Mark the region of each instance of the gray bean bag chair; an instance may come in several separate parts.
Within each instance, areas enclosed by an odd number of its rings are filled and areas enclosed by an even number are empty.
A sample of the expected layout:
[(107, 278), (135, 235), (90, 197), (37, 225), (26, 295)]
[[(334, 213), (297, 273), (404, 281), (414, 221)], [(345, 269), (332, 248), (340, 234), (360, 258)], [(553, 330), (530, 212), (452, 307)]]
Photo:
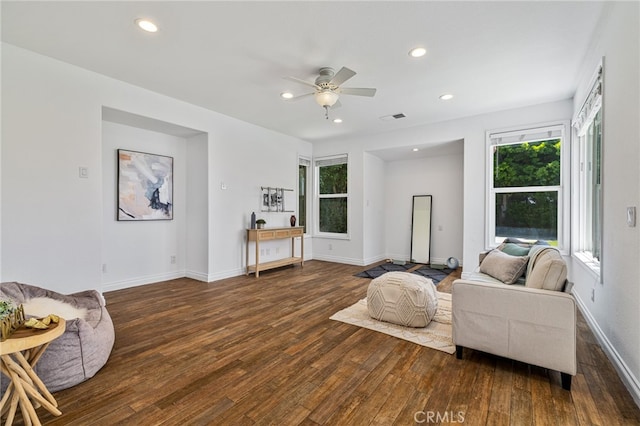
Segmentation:
[[(113, 347), (115, 336), (113, 323), (106, 309), (104, 300), (97, 290), (91, 290), (65, 295), (56, 292), (33, 286), (14, 282), (0, 283), (0, 298), (13, 300), (17, 304), (26, 303), (37, 298), (45, 298), (63, 302), (70, 305), (70, 309), (79, 308), (84, 314), (84, 318), (66, 318), (66, 330), (62, 335), (51, 343), (36, 365), (35, 370), (37, 374), (51, 392), (69, 388), (94, 376), (97, 372), (107, 361)], [(0, 392), (4, 394), (9, 381), (7, 377), (2, 374)]]

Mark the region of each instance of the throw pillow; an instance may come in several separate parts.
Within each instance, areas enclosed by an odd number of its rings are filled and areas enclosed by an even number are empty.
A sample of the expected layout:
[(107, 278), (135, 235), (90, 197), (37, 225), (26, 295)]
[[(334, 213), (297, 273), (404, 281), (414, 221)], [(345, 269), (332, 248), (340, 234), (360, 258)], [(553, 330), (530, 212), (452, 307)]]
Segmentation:
[(42, 318), (52, 314), (58, 315), (66, 320), (71, 320), (76, 318), (85, 319), (87, 312), (87, 308), (78, 308), (68, 303), (58, 300), (45, 297), (36, 297), (25, 301), (23, 305), (25, 316), (33, 316), (38, 318)]
[(532, 262), (536, 262), (527, 277), (526, 284), (527, 287), (543, 289), (555, 291), (562, 291), (567, 277), (567, 266), (561, 255), (556, 249), (547, 246), (546, 248), (536, 251), (535, 260), (532, 256)]
[(527, 256), (513, 256), (498, 250), (493, 250), (489, 252), (480, 265), (480, 271), (497, 279), (506, 284), (513, 284), (522, 276), (526, 268), (529, 257)]
[(528, 256), (530, 249), (530, 247), (524, 247), (514, 243), (503, 243), (498, 249), (507, 254), (514, 256)]

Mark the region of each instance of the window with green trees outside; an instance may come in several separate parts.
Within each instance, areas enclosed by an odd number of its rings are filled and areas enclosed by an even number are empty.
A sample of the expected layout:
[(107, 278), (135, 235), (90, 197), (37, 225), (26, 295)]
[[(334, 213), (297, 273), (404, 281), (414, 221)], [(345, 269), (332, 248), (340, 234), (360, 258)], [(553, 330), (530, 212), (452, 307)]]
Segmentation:
[(320, 233), (341, 234), (348, 234), (348, 165), (346, 156), (340, 156), (329, 158), (316, 160), (318, 212), (318, 229)]
[(489, 207), (493, 210), (490, 213), (490, 245), (496, 245), (509, 237), (533, 241), (544, 240), (553, 245), (563, 246), (563, 189), (562, 185), (563, 139), (563, 127), (552, 128), (528, 129), (523, 131), (491, 135), (490, 156), (491, 174)]

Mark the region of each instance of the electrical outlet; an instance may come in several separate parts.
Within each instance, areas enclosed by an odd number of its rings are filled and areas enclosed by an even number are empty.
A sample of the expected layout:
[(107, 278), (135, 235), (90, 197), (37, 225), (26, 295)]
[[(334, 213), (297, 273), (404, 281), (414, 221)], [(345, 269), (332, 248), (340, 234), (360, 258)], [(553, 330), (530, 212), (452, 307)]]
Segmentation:
[(264, 256), (265, 255), (265, 251), (264, 249), (260, 249), (260, 256)]
[(276, 247), (275, 252), (276, 255), (280, 253), (279, 252), (280, 248), (278, 247)]
[(103, 273), (107, 273), (107, 264), (105, 263), (103, 264), (102, 265), (102, 271)]
[(270, 250), (268, 247), (266, 250), (266, 255), (269, 256), (270, 254)]
[(172, 264), (176, 264), (176, 255), (172, 255), (171, 257), (170, 255), (170, 263)]
[(331, 242), (328, 246), (328, 249), (331, 250), (332, 250), (332, 246)]

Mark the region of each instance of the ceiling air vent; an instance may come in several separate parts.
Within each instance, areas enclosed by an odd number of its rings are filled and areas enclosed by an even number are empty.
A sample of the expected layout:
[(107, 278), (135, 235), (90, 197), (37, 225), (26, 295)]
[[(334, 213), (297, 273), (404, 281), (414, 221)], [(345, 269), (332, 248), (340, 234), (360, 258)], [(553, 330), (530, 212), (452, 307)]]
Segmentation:
[(399, 119), (407, 117), (406, 116), (406, 115), (402, 113), (396, 113), (398, 114), (389, 115), (380, 117), (381, 120), (386, 121), (390, 121)]

